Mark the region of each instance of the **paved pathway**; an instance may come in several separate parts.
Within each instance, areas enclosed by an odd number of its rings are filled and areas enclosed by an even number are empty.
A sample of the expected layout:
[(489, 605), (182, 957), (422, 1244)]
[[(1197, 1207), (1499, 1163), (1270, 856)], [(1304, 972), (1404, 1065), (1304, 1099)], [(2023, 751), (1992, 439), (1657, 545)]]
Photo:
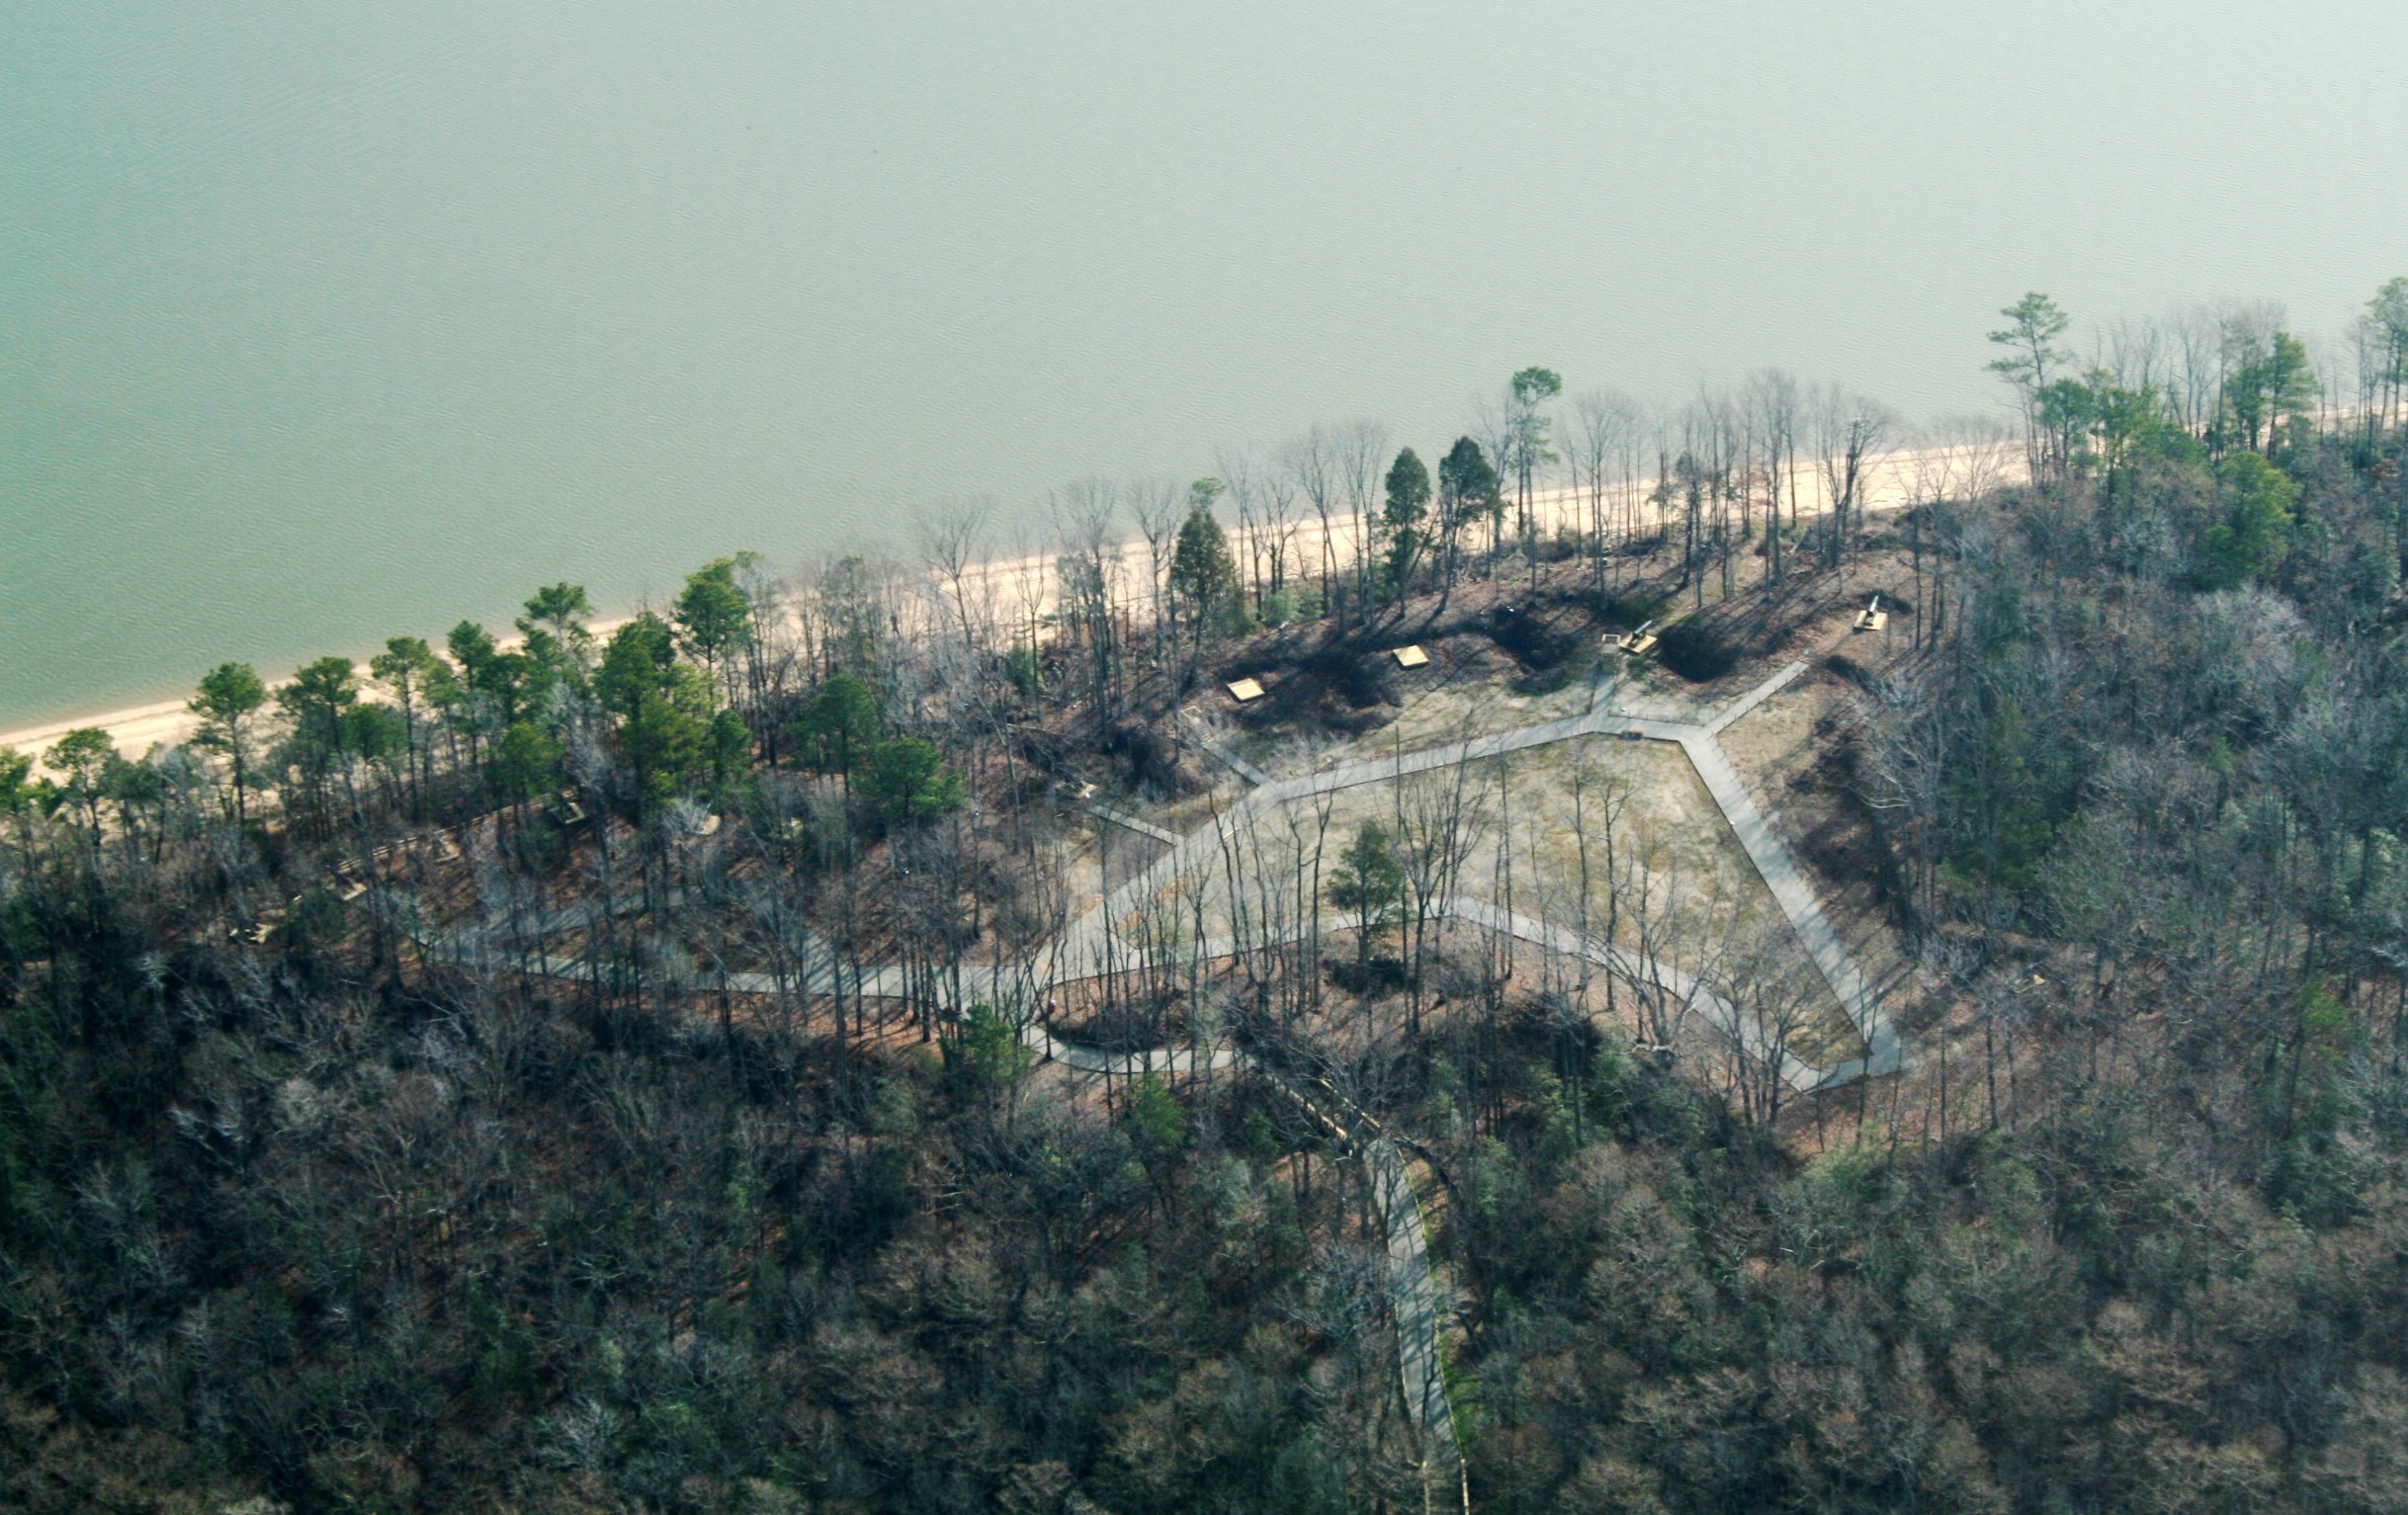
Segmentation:
[(1170, 845), (1176, 845), (1181, 839), (1180, 835), (1158, 826), (1141, 818), (1096, 802), (1088, 802), (1087, 812), (1094, 817)]
[[(1187, 872), (1209, 867), (1222, 842), (1245, 818), (1294, 800), (1584, 736), (1629, 735), (1680, 744), (1746, 853), (1865, 1045), (1865, 1056), (1821, 1068), (1784, 1055), (1782, 1076), (1799, 1088), (1831, 1087), (1862, 1076), (1896, 1071), (1903, 1055), (1895, 1028), (1826, 918), (1816, 897), (1714, 737), (1804, 672), (1806, 663), (1792, 661), (1702, 723), (1593, 711), (1515, 730), (1470, 738), (1411, 753), (1359, 760), (1306, 775), (1265, 781), (1109, 894), (1101, 906), (1071, 927), (1062, 957), (1067, 979), (1090, 977), (1139, 960), (1138, 945), (1123, 940), (1116, 924)], [(1588, 952), (1587, 945), (1571, 945), (1562, 929), (1530, 922), (1500, 924), (1477, 901), (1459, 900), (1450, 913), (1568, 951)], [(1736, 1025), (1739, 1012), (1711, 997), (1700, 1004), (1727, 1029)], [(1628, 965), (1608, 948), (1599, 964), (1617, 971)], [(1649, 967), (1654, 982), (1671, 983), (1671, 970)]]
[(1733, 702), (1705, 723), (1707, 735), (1714, 736), (1752, 712), (1806, 670), (1809, 664), (1801, 660), (1789, 663), (1738, 700)]
[(1266, 774), (1213, 734), (1205, 721), (1192, 711), (1181, 710), (1178, 716), (1190, 728), (1190, 737), (1207, 752), (1231, 768), (1250, 785), (1263, 786), (1271, 782)]
[[(1188, 870), (1208, 868), (1231, 829), (1251, 815), (1293, 800), (1584, 736), (1628, 735), (1679, 743), (1862, 1040), (1864, 1056), (1822, 1068), (1782, 1052), (1780, 1074), (1798, 1089), (1826, 1088), (1903, 1065), (1898, 1033), (1821, 910), (1821, 905), (1714, 738), (1803, 672), (1800, 661), (1786, 666), (1703, 722), (1618, 715), (1602, 710), (1415, 752), (1347, 763), (1326, 771), (1276, 781), (1205, 733), (1186, 712), (1194, 739), (1256, 787), (1230, 807), (1184, 837), (1097, 805), (1098, 816), (1166, 842), (1169, 850), (1071, 926), (1059, 946), (1049, 983), (985, 966), (964, 966), (958, 989), (964, 997), (1036, 1002), (1058, 984), (1096, 977), (1140, 961), (1139, 946), (1123, 939), (1119, 923)], [(1459, 1465), (1460, 1452), (1444, 1389), (1438, 1312), (1421, 1214), (1402, 1158), (1386, 1136), (1373, 1133), (1355, 1140), (1387, 1234), (1404, 1401), (1437, 1463)], [(1627, 980), (1669, 990), (1761, 1055), (1770, 1050), (1763, 1029), (1692, 976), (1579, 932), (1467, 896), (1439, 900), (1436, 913), (1586, 959)], [(1064, 1041), (1031, 1020), (1020, 1036), (1038, 1055), (1081, 1072), (1117, 1076), (1232, 1069), (1252, 1061), (1236, 1049), (1166, 1047), (1120, 1054)], [(854, 992), (864, 997), (904, 998), (920, 989), (900, 967), (857, 969)], [(768, 974), (741, 972), (718, 981), (746, 993), (799, 987)], [(462, 961), (490, 959), (491, 927), (467, 933), (452, 950)], [(1199, 944), (1205, 962), (1279, 943), (1220, 938)], [(801, 992), (832, 982), (837, 960), (823, 949), (823, 968), (802, 973)], [(571, 907), (545, 914), (539, 935), (591, 919)], [(1342, 1130), (1292, 1088), (1288, 1090), (1334, 1131)]]
[(1829, 1069), (1819, 1083), (1828, 1086), (1860, 1076), (1895, 1071), (1901, 1064), (1901, 1051), (1896, 1030), (1824, 914), (1817, 896), (1795, 866), (1720, 747), (1708, 736), (1683, 742), (1696, 769), (1804, 946), (1865, 1044), (1863, 1058)]
[(1361, 1149), (1364, 1168), (1386, 1233), (1393, 1307), (1397, 1325), (1401, 1386), (1408, 1414), (1436, 1465), (1449, 1466), (1460, 1460), (1460, 1446), (1445, 1386), (1439, 1309), (1428, 1258), (1425, 1222), (1400, 1152), (1385, 1138), (1367, 1141)]

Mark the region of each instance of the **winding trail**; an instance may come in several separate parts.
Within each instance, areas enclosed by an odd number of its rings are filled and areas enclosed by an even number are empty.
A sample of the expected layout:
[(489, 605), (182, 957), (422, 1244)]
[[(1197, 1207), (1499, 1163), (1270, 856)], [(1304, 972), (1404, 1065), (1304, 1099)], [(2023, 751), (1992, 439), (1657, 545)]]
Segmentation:
[(1272, 782), (1266, 774), (1235, 751), (1215, 734), (1204, 720), (1188, 710), (1178, 712), (1178, 718), (1189, 728), (1190, 736), (1202, 749), (1238, 774), (1250, 785), (1265, 786)]
[[(1194, 739), (1254, 786), (1240, 801), (1182, 837), (1121, 812), (1089, 806), (1098, 819), (1164, 841), (1168, 850), (1071, 925), (1057, 946), (1050, 979), (974, 965), (934, 984), (896, 966), (857, 969), (853, 992), (865, 998), (907, 998), (933, 990), (948, 997), (1037, 1003), (1057, 985), (1109, 975), (1144, 958), (1117, 924), (1190, 869), (1210, 863), (1237, 827), (1265, 811), (1298, 800), (1587, 736), (1630, 736), (1678, 743), (1862, 1041), (1862, 1056), (1822, 1067), (1781, 1050), (1779, 1075), (1795, 1089), (1816, 1091), (1899, 1069), (1905, 1056), (1895, 1026), (1823, 912), (1822, 905), (1715, 738), (1806, 670), (1801, 660), (1786, 665), (1702, 723), (1621, 715), (1601, 711), (1284, 779), (1272, 779), (1182, 715)], [(1122, 1077), (1253, 1067), (1297, 1101), (1360, 1156), (1387, 1238), (1391, 1301), (1399, 1335), (1400, 1392), (1432, 1468), (1460, 1469), (1460, 1445), (1445, 1388), (1440, 1307), (1428, 1253), (1425, 1218), (1396, 1141), (1360, 1111), (1335, 1119), (1279, 1073), (1231, 1046), (1167, 1047), (1118, 1053), (1060, 1039), (1033, 1017), (1019, 1031), (1023, 1044), (1042, 1058), (1082, 1074)], [(1456, 920), (1578, 957), (1629, 981), (1670, 991), (1761, 1057), (1774, 1049), (1763, 1027), (1690, 974), (1588, 935), (1468, 895), (1438, 900), (1433, 917)], [(803, 983), (756, 971), (709, 975), (706, 985), (753, 993), (823, 992), (844, 969), (823, 945), (821, 971), (805, 973)], [(1309, 927), (1301, 924), (1285, 934), (1206, 939), (1196, 952), (1207, 963), (1298, 940)], [(487, 961), (495, 924), (455, 935), (446, 946), (458, 961)], [(590, 911), (552, 910), (518, 933), (522, 940), (591, 923)], [(579, 977), (563, 965), (553, 976)]]
[(1087, 812), (1094, 817), (1169, 845), (1176, 845), (1182, 838), (1176, 833), (1168, 831), (1142, 818), (1097, 802), (1088, 802)]
[(1426, 1221), (1403, 1160), (1394, 1142), (1383, 1137), (1364, 1142), (1361, 1150), (1365, 1171), (1386, 1234), (1402, 1391), (1406, 1410), (1432, 1465), (1459, 1468), (1462, 1449), (1445, 1384), (1439, 1305), (1429, 1264)]

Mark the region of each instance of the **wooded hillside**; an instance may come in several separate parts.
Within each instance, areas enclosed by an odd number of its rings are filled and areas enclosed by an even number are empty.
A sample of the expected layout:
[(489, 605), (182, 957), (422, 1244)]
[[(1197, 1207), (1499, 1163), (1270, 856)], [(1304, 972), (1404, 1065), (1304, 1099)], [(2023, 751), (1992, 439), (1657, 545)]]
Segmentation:
[[(2195, 345), (2135, 329), (2080, 367), (2053, 302), (2029, 295), (1995, 340), (2023, 427), (1907, 433), (1877, 404), (1771, 376), (1665, 416), (1527, 369), (1432, 468), (1370, 426), (1326, 429), (1187, 488), (1087, 483), (1062, 491), (1036, 574), (978, 571), (1004, 544), (978, 511), (932, 516), (907, 558), (843, 557), (780, 577), (748, 553), (703, 567), (673, 605), (597, 635), (581, 589), (538, 591), (509, 640), (476, 626), (270, 681), (227, 663), (197, 692), (198, 738), (135, 759), (89, 731), (0, 766), (0, 1497), (22, 1510), (780, 1511), (1521, 1510), (2408, 1511), (2408, 282), (2394, 282), (2356, 334), (2362, 383), (2344, 394), (2271, 319), (2239, 311)], [(1812, 886), (1896, 949), (1877, 989), (1904, 1034), (1905, 1070), (1783, 1092), (1783, 1051), (1677, 1011), (1665, 989), (1434, 914), (1441, 873), (1515, 825), (1466, 805), (1333, 826), (1283, 854), (1213, 852), (1221, 908), (1286, 922), (1211, 951), (1201, 884), (1132, 913), (1128, 962), (1072, 972), (1072, 928), (1262, 775), (1394, 746), (1421, 712), (1389, 650), (1412, 641), (1473, 713), (1722, 703), (1796, 658), (1810, 760), (1766, 795)], [(1630, 791), (1572, 782), (1582, 917), (1763, 1020), (1800, 1000), (1785, 959), (1729, 945), (1730, 900), (1690, 904), (1653, 854), (1604, 853)], [(1461, 1473), (1403, 1398), (1390, 1241), (1362, 1153), (1374, 1136), (1408, 1155), (1440, 1284), (1437, 1334)], [(1042, 1055), (1076, 1044), (1138, 1059), (1101, 1077)], [(1663, 650), (1625, 658), (1606, 637), (1648, 626)], [(1874, 593), (1893, 619), (1847, 632)]]

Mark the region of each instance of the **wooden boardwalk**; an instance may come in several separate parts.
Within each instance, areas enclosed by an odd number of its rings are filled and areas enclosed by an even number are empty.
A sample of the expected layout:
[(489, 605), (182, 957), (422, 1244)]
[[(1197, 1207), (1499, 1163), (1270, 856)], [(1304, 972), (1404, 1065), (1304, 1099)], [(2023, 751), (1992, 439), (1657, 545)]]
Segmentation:
[[(1103, 975), (1140, 960), (1139, 944), (1124, 939), (1118, 923), (1189, 870), (1211, 861), (1235, 825), (1286, 802), (1586, 736), (1636, 736), (1680, 745), (1739, 843), (1862, 1040), (1862, 1056), (1823, 1067), (1782, 1052), (1779, 1074), (1796, 1089), (1827, 1088), (1899, 1069), (1905, 1061), (1900, 1036), (1825, 915), (1819, 900), (1715, 738), (1805, 671), (1805, 663), (1790, 663), (1701, 723), (1618, 715), (1604, 710), (1281, 780), (1265, 774), (1190, 723), (1192, 736), (1254, 786), (1237, 804), (1183, 836), (1098, 805), (1089, 807), (1100, 818), (1165, 842), (1166, 852), (1073, 924), (1050, 955), (1048, 975), (964, 965), (951, 981), (915, 980), (900, 967), (852, 968), (850, 992), (869, 998), (903, 998), (925, 992), (1023, 1006), (1022, 1042), (1040, 1057), (1080, 1073), (1113, 1077), (1190, 1073), (1253, 1066), (1244, 1052), (1225, 1046), (1159, 1048), (1114, 1053), (1057, 1038), (1026, 1010), (1063, 984)], [(1421, 1210), (1402, 1156), (1384, 1133), (1352, 1133), (1386, 1233), (1392, 1305), (1399, 1330), (1400, 1391), (1433, 1468), (1458, 1468), (1461, 1454), (1444, 1381), (1441, 1321)], [(1768, 1053), (1770, 1039), (1739, 1010), (1692, 976), (1569, 928), (1469, 897), (1439, 900), (1436, 914), (1581, 957), (1631, 981), (1664, 986), (1744, 1045)], [(748, 971), (716, 975), (709, 984), (754, 993), (828, 992), (846, 970), (824, 946), (821, 967), (795, 979)], [(490, 965), (497, 922), (433, 945), (461, 961)], [(1300, 925), (1274, 940), (1210, 939), (1195, 946), (1199, 961), (1215, 961), (1293, 940), (1308, 927)], [(518, 933), (522, 940), (592, 924), (591, 911), (554, 910)], [(555, 976), (579, 976), (566, 966), (546, 967)]]

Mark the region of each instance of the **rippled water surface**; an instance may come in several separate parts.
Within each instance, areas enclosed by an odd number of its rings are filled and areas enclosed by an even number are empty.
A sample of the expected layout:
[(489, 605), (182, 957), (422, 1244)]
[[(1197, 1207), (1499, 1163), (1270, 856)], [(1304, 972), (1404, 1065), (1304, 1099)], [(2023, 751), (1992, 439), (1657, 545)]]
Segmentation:
[(1086, 472), (1192, 471), (1320, 420), (1378, 415), (1408, 440), (1442, 446), (1474, 395), (1529, 362), (1592, 383), (1671, 394), (1767, 363), (1851, 382), (1919, 414), (1990, 404), (1981, 340), (1999, 303), (2039, 287), (2084, 315), (2149, 314), (2177, 297), (2280, 297), (2305, 332), (2333, 335), (2383, 277), (2408, 271), (2408, 9), (2393, 4), (1650, 5), (1142, 5), (420, 0), (386, 6), (266, 0), (15, 0), (0, 9), (0, 727), (178, 693), (211, 661), (248, 657), (269, 669), (473, 615), (498, 619), (535, 583), (567, 576), (626, 606), (715, 553), (749, 545), (783, 561), (832, 545), (903, 539), (914, 503), (988, 491), (1027, 518), (1046, 487)]

